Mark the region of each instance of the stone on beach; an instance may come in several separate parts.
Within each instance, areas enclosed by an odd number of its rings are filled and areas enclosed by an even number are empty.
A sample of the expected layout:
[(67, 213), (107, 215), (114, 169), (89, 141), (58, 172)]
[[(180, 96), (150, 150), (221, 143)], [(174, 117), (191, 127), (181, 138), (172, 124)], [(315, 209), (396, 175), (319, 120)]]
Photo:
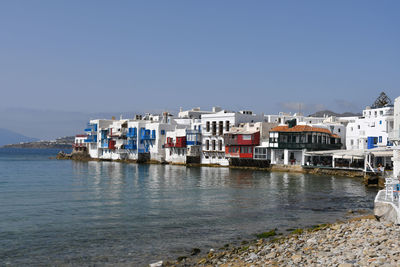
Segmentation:
[[(230, 251), (212, 251), (212, 257), (201, 260), (189, 259), (185, 262), (185, 266), (254, 266), (338, 266), (342, 267), (359, 266), (400, 266), (400, 227), (393, 224), (389, 224), (377, 221), (371, 217), (367, 216), (343, 223), (339, 223), (322, 227), (317, 230), (313, 229), (307, 230), (275, 240), (261, 242), (257, 240), (247, 246), (236, 248), (231, 248)], [(174, 263), (175, 266), (184, 266), (179, 264)]]

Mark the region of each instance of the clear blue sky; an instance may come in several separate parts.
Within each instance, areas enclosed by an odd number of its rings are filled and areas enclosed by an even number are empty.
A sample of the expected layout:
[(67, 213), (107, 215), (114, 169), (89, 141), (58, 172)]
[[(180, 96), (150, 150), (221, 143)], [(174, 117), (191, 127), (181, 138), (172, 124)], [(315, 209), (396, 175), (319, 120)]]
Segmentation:
[(216, 105), (236, 110), (250, 108), (258, 112), (296, 111), (299, 103), (303, 103), (305, 112), (326, 108), (336, 111), (359, 111), (366, 105), (372, 103), (383, 89), (392, 98), (400, 96), (400, 1), (166, 1), (0, 1), (0, 107), (26, 108), (89, 112), (168, 110), (198, 106), (206, 108)]

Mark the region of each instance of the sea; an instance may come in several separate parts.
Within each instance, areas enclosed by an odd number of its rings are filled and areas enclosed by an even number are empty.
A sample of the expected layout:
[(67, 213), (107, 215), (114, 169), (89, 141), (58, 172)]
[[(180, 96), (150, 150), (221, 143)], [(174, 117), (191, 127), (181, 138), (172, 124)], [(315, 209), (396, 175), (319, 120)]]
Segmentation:
[(345, 219), (349, 210), (372, 211), (374, 197), (378, 190), (365, 187), (360, 178), (260, 171), (210, 167), (188, 167), (172, 165), (132, 164), (113, 162), (83, 162), (55, 159), (58, 150), (46, 149), (0, 149), (0, 266), (143, 266), (162, 260), (173, 260), (180, 256), (188, 256), (194, 247), (205, 253), (210, 250), (256, 238), (256, 234), (274, 229), (284, 234), (296, 229)]

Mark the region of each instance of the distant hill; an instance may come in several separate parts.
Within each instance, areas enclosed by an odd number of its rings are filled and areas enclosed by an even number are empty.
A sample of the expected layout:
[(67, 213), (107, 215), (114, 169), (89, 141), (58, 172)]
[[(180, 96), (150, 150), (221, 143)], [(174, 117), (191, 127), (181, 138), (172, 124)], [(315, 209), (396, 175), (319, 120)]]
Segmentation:
[(30, 137), (28, 137), (10, 130), (2, 128), (0, 128), (0, 146), (1, 146), (9, 144), (14, 144), (24, 142), (29, 142), (38, 141), (38, 139)]
[(311, 117), (323, 117), (324, 115), (327, 116), (346, 117), (360, 116), (363, 114), (357, 113), (346, 112), (342, 113), (336, 113), (332, 111), (328, 110), (322, 110), (324, 111), (319, 111), (309, 115)]
[(68, 136), (66, 137), (62, 137), (55, 140), (47, 141), (38, 141), (19, 143), (9, 144), (2, 146), (5, 148), (35, 148), (39, 149), (44, 148), (65, 149), (71, 149), (74, 142), (75, 137), (73, 136)]

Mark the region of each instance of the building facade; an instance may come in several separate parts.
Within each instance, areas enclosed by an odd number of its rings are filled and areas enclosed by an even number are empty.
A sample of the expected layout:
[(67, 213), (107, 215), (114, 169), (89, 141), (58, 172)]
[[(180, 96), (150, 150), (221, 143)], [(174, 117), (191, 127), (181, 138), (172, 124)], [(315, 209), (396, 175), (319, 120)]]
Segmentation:
[(315, 127), (307, 125), (280, 125), (270, 130), (268, 147), (271, 148), (271, 164), (298, 165), (304, 165), (304, 152), (310, 151), (340, 149), (342, 145), (340, 140), (340, 136), (331, 133), (329, 129), (320, 127)]
[(367, 107), (363, 112), (363, 117), (356, 117), (349, 121), (346, 128), (346, 148), (350, 150), (355, 149), (368, 149), (385, 146), (390, 146), (392, 145), (387, 136), (394, 130), (394, 118), (393, 114), (394, 110), (393, 105), (380, 108), (373, 108)]
[(216, 164), (225, 166), (229, 165), (229, 161), (225, 156), (225, 149), (224, 134), (230, 131), (231, 127), (238, 126), (242, 123), (251, 122), (251, 123), (264, 121), (264, 115), (256, 115), (249, 111), (231, 112), (222, 110), (211, 114), (205, 114), (201, 116), (202, 124), (202, 152), (201, 163), (206, 164)]

